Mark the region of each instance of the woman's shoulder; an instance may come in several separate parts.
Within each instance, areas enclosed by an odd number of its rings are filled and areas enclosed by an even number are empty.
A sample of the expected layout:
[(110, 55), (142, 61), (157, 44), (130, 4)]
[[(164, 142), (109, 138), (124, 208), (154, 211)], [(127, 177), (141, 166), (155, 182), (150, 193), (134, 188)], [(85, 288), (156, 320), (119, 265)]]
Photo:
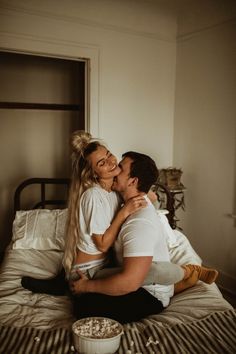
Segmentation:
[(82, 195), (82, 199), (95, 199), (106, 198), (106, 193), (107, 193), (105, 189), (104, 189), (99, 185), (95, 185), (93, 186), (92, 186), (85, 191), (84, 192)]
[(89, 199), (91, 201), (92, 199), (97, 200), (97, 199), (102, 200), (110, 200), (110, 198), (115, 199), (119, 199), (118, 195), (115, 191), (109, 192), (108, 192), (99, 185), (94, 185), (86, 190), (82, 195), (82, 199), (85, 200)]
[(99, 194), (101, 194), (100, 188), (101, 190), (100, 186), (96, 185), (89, 187), (88, 189), (83, 192), (82, 197), (83, 198), (88, 198), (88, 197), (90, 198)]

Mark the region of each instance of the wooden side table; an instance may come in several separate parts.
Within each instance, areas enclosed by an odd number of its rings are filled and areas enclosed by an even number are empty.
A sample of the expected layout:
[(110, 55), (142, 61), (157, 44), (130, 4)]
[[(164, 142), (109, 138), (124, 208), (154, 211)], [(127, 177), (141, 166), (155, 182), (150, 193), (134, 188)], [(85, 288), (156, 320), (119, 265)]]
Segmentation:
[(179, 209), (185, 210), (185, 193), (187, 190), (188, 189), (184, 187), (180, 187), (182, 188), (171, 190), (170, 189), (170, 193), (172, 197), (173, 201), (174, 212), (173, 219), (174, 228), (178, 227), (178, 228), (182, 229), (176, 225), (179, 220), (176, 215), (176, 211)]
[(154, 187), (154, 191), (157, 195), (160, 205), (160, 209), (167, 209), (169, 212), (167, 216), (169, 222), (171, 227), (174, 229), (178, 228), (177, 223), (179, 220), (176, 215), (176, 211), (180, 208), (185, 211), (185, 193), (187, 189), (183, 186), (181, 186), (177, 189), (170, 189), (165, 185), (158, 183), (156, 183)]

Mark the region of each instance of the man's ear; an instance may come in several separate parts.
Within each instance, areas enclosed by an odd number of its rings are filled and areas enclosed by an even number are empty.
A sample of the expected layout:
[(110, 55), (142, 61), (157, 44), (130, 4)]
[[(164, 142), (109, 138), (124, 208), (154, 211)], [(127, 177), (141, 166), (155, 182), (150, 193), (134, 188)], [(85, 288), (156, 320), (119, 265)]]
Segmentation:
[(137, 189), (138, 185), (138, 177), (130, 177), (130, 179), (129, 186), (136, 187)]

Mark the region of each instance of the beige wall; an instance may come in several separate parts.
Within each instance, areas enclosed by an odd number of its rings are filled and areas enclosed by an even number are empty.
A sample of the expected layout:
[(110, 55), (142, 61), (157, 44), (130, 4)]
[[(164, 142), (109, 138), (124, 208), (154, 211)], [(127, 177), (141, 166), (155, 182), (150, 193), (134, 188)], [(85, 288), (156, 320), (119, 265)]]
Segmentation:
[[(0, 20), (1, 47), (6, 50), (66, 58), (89, 58), (90, 74), (89, 86), (90, 114), (88, 125), (89, 129), (94, 135), (103, 138), (119, 158), (124, 151), (131, 149), (147, 152), (155, 158), (160, 166), (172, 164), (173, 144), (173, 129), (175, 66), (175, 45), (176, 23), (172, 17), (153, 12), (153, 8), (141, 1), (134, 13), (132, 1), (117, 2), (103, 1), (91, 1), (85, 6), (85, 1), (69, 1), (65, 3), (61, 1), (29, 1), (1, 1), (2, 10)], [(60, 118), (51, 112), (39, 119), (41, 112), (21, 112), (16, 123), (12, 123), (15, 116), (1, 110), (1, 129), (0, 150), (5, 150), (9, 140), (13, 141), (14, 148), (4, 156), (4, 163), (7, 167), (1, 178), (1, 190), (4, 195), (2, 203), (2, 220), (7, 219), (13, 192), (19, 180), (28, 177), (60, 175), (64, 172), (61, 162), (68, 154), (65, 144), (68, 138), (70, 128), (63, 119), (64, 115)], [(12, 90), (14, 95), (19, 91), (20, 79)], [(65, 96), (65, 92), (56, 89), (54, 94)], [(38, 149), (42, 135), (44, 135), (44, 142), (42, 148)], [(18, 131), (22, 131), (25, 135), (18, 137)], [(1, 238), (7, 239), (2, 233)], [(58, 145), (58, 134), (60, 138)]]
[(184, 171), (184, 181), (188, 189), (186, 196), (187, 208), (182, 220), (182, 224), (186, 233), (194, 246), (201, 256), (205, 264), (216, 267), (221, 273), (220, 281), (228, 288), (236, 289), (236, 260), (235, 256), (236, 242), (236, 221), (228, 215), (236, 212), (236, 162), (235, 158), (236, 142), (236, 66), (236, 25), (230, 22), (223, 25), (212, 28), (188, 37), (183, 37), (177, 41), (177, 71), (174, 151), (174, 164), (182, 167)]
[[(133, 8), (133, 1), (89, 1), (89, 5), (85, 5), (85, 1), (68, 1), (66, 7), (64, 1), (33, 1), (27, 2), (21, 1), (2, 1), (2, 14), (0, 24), (2, 32), (2, 42), (4, 46), (17, 49), (72, 57), (88, 55), (91, 60), (92, 69), (91, 76), (92, 93), (91, 102), (90, 131), (104, 139), (119, 157), (124, 150), (132, 148), (142, 150), (153, 155), (160, 165), (172, 163), (173, 145), (173, 137), (175, 66), (175, 44), (176, 24), (175, 19), (163, 12), (154, 11), (153, 5), (149, 6), (143, 1), (139, 1), (137, 7)], [(14, 11), (9, 10), (10, 5), (14, 7)]]

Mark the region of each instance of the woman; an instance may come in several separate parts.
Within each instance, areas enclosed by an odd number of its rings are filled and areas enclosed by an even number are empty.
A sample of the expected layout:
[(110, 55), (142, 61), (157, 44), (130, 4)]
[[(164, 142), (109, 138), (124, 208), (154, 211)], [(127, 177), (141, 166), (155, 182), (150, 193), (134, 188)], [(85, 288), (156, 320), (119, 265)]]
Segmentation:
[(131, 200), (121, 208), (121, 201), (117, 193), (112, 191), (113, 179), (119, 174), (120, 170), (116, 159), (99, 141), (93, 140), (90, 134), (81, 131), (73, 133), (71, 141), (72, 151), (72, 174), (68, 210), (68, 227), (64, 260), (64, 265), (68, 279), (74, 276), (74, 268), (78, 266), (81, 270), (85, 271), (89, 270), (89, 276), (92, 276), (97, 269), (103, 267), (107, 262), (107, 253), (114, 242), (121, 226), (128, 216), (146, 204), (145, 200), (139, 197)]
[[(105, 275), (98, 271), (108, 266), (109, 259), (108, 254), (119, 232), (121, 226), (127, 217), (147, 204), (142, 197), (133, 198), (123, 205), (117, 193), (112, 190), (113, 179), (119, 174), (120, 170), (116, 158), (100, 141), (93, 139), (91, 135), (83, 131), (77, 131), (72, 134), (71, 142), (72, 152), (72, 173), (68, 207), (67, 237), (63, 262), (67, 280), (78, 278), (77, 268), (90, 278)], [(188, 265), (182, 267), (168, 262), (154, 262), (144, 284), (157, 283), (166, 285), (175, 283), (175, 293), (183, 290), (187, 287), (193, 286), (199, 279), (209, 283), (213, 282), (218, 274), (215, 270), (209, 270), (200, 266)], [(61, 276), (46, 280), (38, 280), (27, 277), (22, 278), (22, 286), (36, 292), (44, 292), (57, 295), (62, 295), (64, 285)], [(107, 271), (117, 271), (112, 269)]]

